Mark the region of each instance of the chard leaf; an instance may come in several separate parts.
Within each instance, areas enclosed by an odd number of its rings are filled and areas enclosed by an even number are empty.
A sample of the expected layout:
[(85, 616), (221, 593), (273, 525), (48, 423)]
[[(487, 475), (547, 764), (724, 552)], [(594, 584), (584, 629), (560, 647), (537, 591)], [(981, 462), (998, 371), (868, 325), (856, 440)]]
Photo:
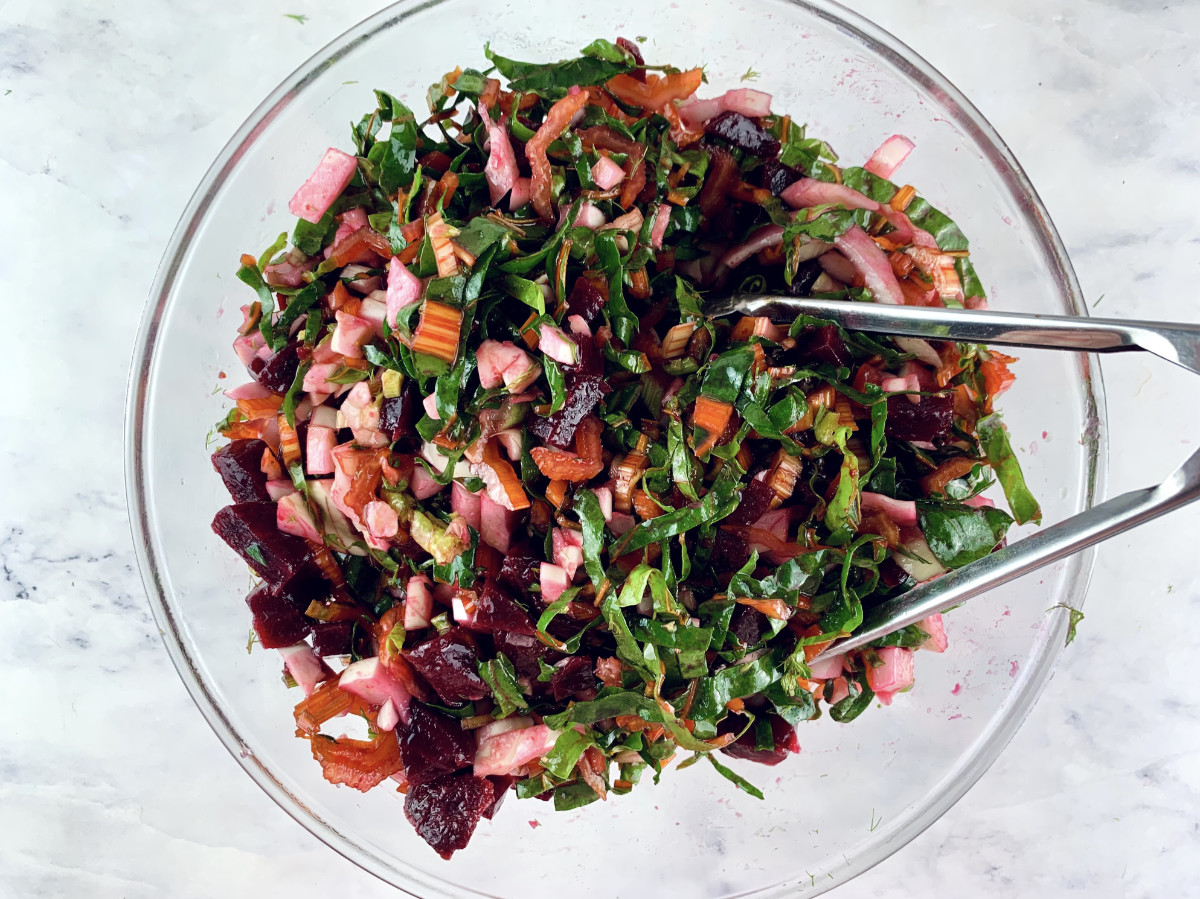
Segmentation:
[(848, 723), (856, 718), (870, 705), (875, 695), (867, 684), (864, 675), (854, 680), (847, 675), (847, 682), (849, 689), (849, 695), (829, 708), (830, 716), (834, 721), (841, 723)]
[(604, 545), (605, 519), (598, 499), (593, 491), (584, 489), (578, 492), (574, 500), (574, 508), (579, 513), (583, 536), (583, 551), (585, 568), (595, 587), (599, 589), (605, 578), (604, 568), (600, 558)]
[(581, 733), (573, 728), (562, 731), (557, 739), (553, 748), (540, 760), (543, 767), (559, 780), (569, 779), (583, 752), (590, 746), (595, 745), (595, 740), (587, 733)]
[(765, 798), (761, 790), (729, 768), (717, 761), (714, 754), (710, 753), (708, 756), (708, 760), (719, 773), (728, 780), (733, 783), (740, 789), (754, 797), (761, 800)]
[[(263, 279), (262, 275), (255, 266), (243, 265), (237, 270), (236, 277), (255, 291), (261, 305), (261, 314), (259, 322), (259, 329), (267, 346), (277, 350), (283, 343), (277, 345), (275, 332), (272, 321), (276, 307), (273, 293)], [(286, 341), (286, 331), (282, 340)]]
[(1007, 513), (995, 508), (974, 508), (959, 504), (919, 501), (917, 505), (921, 528), (932, 552), (939, 562), (949, 568), (959, 568), (990, 554), (1006, 533), (1014, 521)]
[[(999, 480), (1017, 524), (1030, 522), (1041, 523), (1040, 505), (1027, 486), (1019, 463), (1009, 441), (1007, 431), (998, 412), (979, 420), (977, 424), (977, 431), (983, 449)], [(267, 309), (264, 305), (264, 319)]]
[[(485, 55), (508, 81), (511, 90), (524, 93), (531, 92), (552, 100), (564, 98), (572, 86), (583, 87), (602, 84), (618, 74), (629, 71), (633, 66), (628, 56), (624, 54), (621, 62), (595, 56), (584, 56), (576, 59), (544, 64), (523, 62), (509, 59), (493, 52), (489, 46), (485, 44)], [(598, 41), (587, 48), (596, 52)]]
[(715, 720), (724, 715), (726, 704), (734, 699), (747, 697), (764, 691), (780, 678), (779, 665), (783, 658), (778, 651), (773, 651), (751, 662), (726, 668), (712, 676), (697, 679), (695, 696), (690, 715), (696, 719)]
[(304, 219), (297, 219), (293, 231), (292, 242), (294, 247), (309, 256), (317, 255), (331, 242), (338, 227), (338, 223), (333, 213), (327, 211), (316, 224), (312, 223)]
[(479, 663), (478, 670), (480, 675), (488, 684), (491, 689), (497, 705), (492, 714), (494, 718), (501, 719), (509, 716), (518, 709), (528, 709), (528, 703), (521, 691), (516, 679), (515, 669), (511, 662), (503, 653), (499, 653), (496, 659)]

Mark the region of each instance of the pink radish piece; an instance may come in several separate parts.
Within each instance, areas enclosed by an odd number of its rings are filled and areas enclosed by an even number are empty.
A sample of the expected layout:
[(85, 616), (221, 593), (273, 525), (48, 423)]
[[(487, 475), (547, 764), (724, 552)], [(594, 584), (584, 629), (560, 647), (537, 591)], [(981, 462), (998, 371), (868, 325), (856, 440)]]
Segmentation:
[(509, 205), (510, 211), (514, 211), (526, 205), (530, 200), (532, 194), (531, 179), (527, 177), (520, 177), (514, 182), (509, 199)]
[(333, 429), (310, 424), (307, 430), (306, 439), (306, 470), (308, 475), (313, 476), (332, 474), (334, 470), (333, 451), (337, 444), (337, 435)]
[(399, 714), (393, 701), (389, 699), (382, 704), (376, 720), (376, 731), (385, 732), (393, 730), (399, 722)]
[(411, 696), (403, 684), (392, 678), (377, 656), (351, 663), (342, 673), (338, 683), (338, 687), (361, 698), (372, 705), (381, 705), (390, 699), (400, 720), (408, 721)]
[(388, 539), (395, 537), (398, 532), (398, 516), (394, 509), (386, 502), (375, 500), (366, 504), (364, 508), (364, 516), (370, 535), (377, 538)]
[(844, 655), (839, 655), (825, 657), (809, 664), (813, 679), (825, 680), (837, 678), (842, 675), (844, 668)]
[(890, 705), (895, 694), (912, 686), (914, 679), (913, 651), (899, 647), (885, 647), (875, 651), (881, 663), (878, 667), (867, 666), (866, 673), (868, 684), (884, 705)]
[(397, 326), (397, 315), (403, 309), (420, 301), (424, 291), (424, 283), (414, 275), (409, 270), (395, 255), (389, 263), (387, 283), (386, 320), (394, 330)]
[(543, 562), (540, 566), (540, 580), (541, 592), (543, 601), (550, 602), (557, 600), (562, 593), (570, 586), (571, 580), (563, 567), (552, 563)]
[(469, 526), (478, 531), (481, 525), (481, 495), (477, 493), (470, 493), (460, 482), (452, 481), (451, 504), (452, 511), (462, 516)]
[(283, 497), (277, 502), (276, 519), (277, 526), (280, 531), (310, 540), (321, 542), (321, 535), (317, 528), (315, 520), (303, 496), (297, 492)]
[(539, 349), (547, 356), (557, 362), (567, 365), (575, 365), (578, 361), (578, 346), (559, 327), (548, 324), (542, 324), (539, 328)]
[(357, 159), (335, 148), (329, 148), (315, 170), (289, 201), (289, 211), (294, 215), (316, 224), (349, 183), (357, 167)]
[(431, 591), (429, 578), (423, 575), (418, 575), (409, 578), (406, 585), (406, 597), (404, 609), (404, 626), (406, 630), (418, 629), (430, 626), (433, 599)]
[(928, 640), (922, 643), (918, 648), (938, 653), (944, 652), (948, 646), (948, 641), (944, 627), (943, 619), (941, 613), (937, 613), (918, 622), (918, 627), (930, 635)]
[(432, 475), (427, 471), (423, 465), (414, 464), (413, 473), (410, 483), (410, 489), (416, 499), (423, 501), (435, 495), (443, 489), (444, 485), (437, 483)]
[(487, 132), (487, 147), (489, 155), (484, 171), (485, 179), (489, 188), (490, 203), (494, 206), (513, 189), (519, 179), (518, 164), (509, 138), (503, 115), (496, 124), (492, 120), (484, 104), (480, 102), (477, 107), (481, 119)]
[(480, 501), (480, 537), (483, 542), (501, 552), (508, 552), (511, 547), (513, 534), (516, 526), (517, 513), (496, 502), (487, 494), (482, 494)]
[(542, 724), (509, 731), (483, 740), (478, 748), (474, 762), (474, 772), (477, 777), (506, 774), (543, 756), (552, 749), (559, 734)]
[(780, 196), (787, 203), (794, 208), (807, 208), (829, 204), (840, 205), (850, 209), (866, 209), (878, 212), (880, 204), (858, 191), (843, 185), (812, 178), (801, 178), (784, 190)]
[(487, 723), (476, 730), (475, 734), (478, 745), (496, 736), (513, 731), (531, 727), (536, 723), (533, 718), (521, 716), (510, 716), (505, 718)]
[(441, 421), (437, 408), (436, 394), (429, 394), (422, 402), (423, 409), (428, 417), (436, 421)]
[(330, 345), (333, 351), (352, 358), (363, 358), (362, 346), (372, 340), (375, 335), (375, 326), (370, 320), (338, 310), (335, 314), (337, 324), (334, 330)]
[(592, 168), (591, 173), (593, 179), (601, 190), (609, 190), (625, 179), (625, 171), (621, 166), (608, 157), (602, 155)]
[(283, 497), (297, 492), (295, 487), (290, 479), (271, 479), (266, 482), (266, 488), (270, 497), (273, 501), (277, 501)]
[(764, 92), (747, 88), (728, 90), (723, 98), (723, 106), (725, 110), (736, 112), (749, 117), (762, 117), (770, 114), (772, 96)]
[(287, 671), (303, 690), (306, 696), (311, 695), (317, 684), (321, 682), (329, 672), (321, 660), (307, 643), (302, 642), (293, 646), (278, 649)]
[(914, 143), (906, 137), (896, 134), (888, 138), (878, 147), (864, 166), (866, 170), (884, 179), (891, 179), (892, 175), (908, 156), (914, 148)]

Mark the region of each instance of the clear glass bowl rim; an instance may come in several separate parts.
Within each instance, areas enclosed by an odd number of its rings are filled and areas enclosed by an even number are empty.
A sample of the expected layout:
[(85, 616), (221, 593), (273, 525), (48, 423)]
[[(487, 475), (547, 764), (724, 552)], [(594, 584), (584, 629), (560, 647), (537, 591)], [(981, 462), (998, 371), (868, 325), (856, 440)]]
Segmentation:
[[(448, 895), (444, 885), (413, 871), (403, 872), (314, 815), (249, 750), (212, 695), (177, 622), (177, 610), (165, 587), (151, 537), (142, 446), (148, 406), (149, 380), (156, 354), (158, 331), (190, 240), (225, 180), (262, 129), (320, 73), (362, 43), (408, 17), (451, 0), (398, 0), (340, 34), (288, 75), (247, 118), (222, 149), (198, 185), (167, 244), (147, 300), (131, 360), (125, 416), (125, 469), (127, 502), (135, 552), (150, 605), (170, 657), (193, 701), (222, 743), (256, 783), (292, 818), (336, 852), (398, 889), (415, 896)], [(934, 90), (955, 121), (987, 153), (988, 161), (1007, 183), (1014, 198), (1020, 198), (1065, 292), (1072, 315), (1088, 316), (1086, 304), (1062, 241), (1033, 185), (993, 126), (953, 84), (915, 51), (870, 20), (832, 0), (784, 0), (833, 25), (925, 88)], [(1051, 611), (1048, 638), (1056, 649), (1040, 657), (1037, 666), (1004, 703), (1008, 710), (968, 754), (957, 778), (943, 782), (891, 837), (851, 860), (845, 881), (808, 891), (816, 896), (865, 872), (911, 842), (955, 804), (991, 766), (1023, 722), (1052, 675), (1065, 643), (1066, 610)], [(1084, 446), (1088, 470), (1085, 505), (1088, 509), (1104, 496), (1107, 480), (1107, 418), (1102, 375), (1094, 357), (1087, 357), (1082, 370), (1090, 418)], [(1065, 603), (1081, 609), (1091, 577), (1094, 550), (1073, 558), (1075, 572)], [(792, 894), (793, 887), (779, 885), (749, 894), (764, 899)]]

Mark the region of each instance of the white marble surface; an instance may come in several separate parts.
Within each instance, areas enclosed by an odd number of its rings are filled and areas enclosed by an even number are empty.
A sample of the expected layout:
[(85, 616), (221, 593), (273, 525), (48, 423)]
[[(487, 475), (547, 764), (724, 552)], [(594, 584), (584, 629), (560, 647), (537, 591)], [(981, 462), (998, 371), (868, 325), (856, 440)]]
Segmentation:
[[(124, 3), (11, 0), (0, 5), (0, 286), (5, 317), (7, 394), (0, 410), (0, 667), (0, 897), (95, 897), (388, 896), (396, 893), (327, 849), (278, 810), (219, 746), (175, 677), (152, 621), (130, 547), (122, 479), (122, 415), (128, 358), (147, 287), (175, 220), (208, 163), (261, 96), (330, 37), (377, 7), (373, 2), (134, 0)], [(1023, 729), (978, 787), (924, 835), (838, 896), (1108, 897), (1200, 896), (1200, 702), (1194, 688), (1200, 629), (1200, 509), (1193, 508), (1111, 543), (1102, 551), (1080, 636)], [(985, 5), (941, 0), (857, 0), (851, 4), (913, 46), (973, 98), (1022, 160), (1065, 238), (1087, 297), (1106, 315), (1196, 320), (1200, 276), (1200, 6), (1159, 0), (1013, 0)], [(1200, 428), (1200, 382), (1150, 358), (1128, 357), (1104, 364), (1113, 429), (1111, 489), (1129, 489), (1160, 477), (1195, 447)]]

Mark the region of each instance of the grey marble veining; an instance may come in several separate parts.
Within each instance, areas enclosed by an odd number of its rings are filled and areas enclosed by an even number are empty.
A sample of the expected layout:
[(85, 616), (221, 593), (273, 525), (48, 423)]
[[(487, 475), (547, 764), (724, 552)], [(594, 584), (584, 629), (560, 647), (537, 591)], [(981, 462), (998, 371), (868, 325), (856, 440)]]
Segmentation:
[[(376, 8), (365, 0), (334, 4), (133, 1), (124, 3), (9, 0), (0, 7), (0, 291), (6, 318), (6, 397), (0, 405), (0, 689), (6, 715), (0, 742), (0, 897), (55, 897), (390, 896), (396, 893), (327, 849), (278, 810), (220, 747), (176, 679), (146, 604), (130, 544), (122, 478), (122, 415), (128, 359), (145, 295), (167, 237), (208, 162), (263, 95), (331, 36)], [(978, 787), (916, 841), (836, 895), (897, 899), (918, 896), (1200, 897), (1200, 701), (1194, 687), (1200, 631), (1200, 510), (1189, 510), (1109, 543), (1101, 552), (1080, 635), (1024, 727)], [(858, 0), (849, 4), (911, 44), (972, 98), (1021, 159), (1061, 231), (1088, 299), (1103, 315), (1196, 320), (1200, 255), (1200, 5), (1159, 0), (1015, 0), (986, 5), (943, 0)], [(1111, 493), (1159, 479), (1194, 448), (1200, 429), (1200, 383), (1155, 360), (1131, 357), (1105, 361), (1112, 433)]]

